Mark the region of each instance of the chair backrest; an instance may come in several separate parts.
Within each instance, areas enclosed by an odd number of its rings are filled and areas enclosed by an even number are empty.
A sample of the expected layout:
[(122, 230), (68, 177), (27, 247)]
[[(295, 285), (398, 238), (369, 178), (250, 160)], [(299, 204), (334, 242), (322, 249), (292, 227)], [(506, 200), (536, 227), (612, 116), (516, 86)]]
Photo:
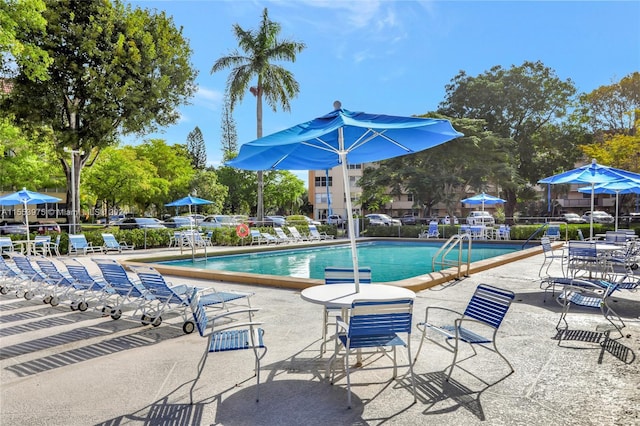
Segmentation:
[(253, 238), (260, 238), (262, 236), (260, 231), (257, 229), (251, 229), (250, 232), (250, 236)]
[(12, 251), (14, 247), (13, 244), (13, 243), (10, 237), (0, 237), (0, 249), (3, 248), (10, 248)]
[(549, 237), (545, 236), (541, 238), (541, 244), (543, 248), (543, 251), (545, 255), (550, 254), (553, 250), (551, 246), (550, 239)]
[(569, 259), (576, 258), (591, 258), (595, 259), (597, 256), (597, 251), (595, 242), (585, 241), (570, 241), (568, 247), (568, 251)]
[(135, 297), (141, 297), (144, 289), (132, 281), (131, 280), (126, 271), (117, 261), (110, 259), (92, 259), (100, 269), (105, 280), (111, 287), (119, 293), (123, 293)]
[(413, 300), (411, 299), (391, 299), (389, 300), (354, 300), (351, 307), (351, 312), (349, 320), (349, 326), (348, 337), (359, 336), (382, 336), (397, 333), (411, 333)]
[(70, 234), (68, 235), (69, 239), (69, 244), (72, 248), (77, 249), (83, 249), (87, 247), (88, 247), (88, 243), (84, 234)]
[(179, 304), (184, 303), (184, 299), (177, 294), (167, 283), (162, 275), (158, 271), (151, 267), (142, 266), (130, 267), (138, 277), (145, 288), (159, 300), (170, 303)]
[(261, 233), (261, 234), (266, 240), (270, 241), (274, 241), (277, 239), (274, 236), (266, 232)]
[(320, 236), (319, 232), (317, 229), (316, 225), (308, 225), (309, 231), (311, 235), (316, 236)]
[(96, 279), (91, 275), (83, 264), (78, 261), (74, 259), (64, 259), (63, 262), (67, 270), (73, 279), (78, 282), (84, 284), (92, 284), (96, 283)]
[(577, 232), (578, 240), (580, 241), (584, 241), (584, 236), (581, 229), (578, 229)]
[(35, 269), (30, 261), (26, 256), (20, 255), (16, 255), (12, 257), (15, 264), (21, 272), (29, 276), (43, 278), (43, 276), (37, 271)]
[(61, 236), (59, 233), (56, 237), (54, 245), (57, 246), (59, 246), (61, 240)]
[(292, 235), (296, 238), (300, 239), (302, 236), (299, 232), (295, 226), (292, 226), (288, 227), (288, 229), (291, 234)]
[[(334, 267), (330, 266), (325, 268), (325, 284), (355, 284), (354, 270), (353, 267)], [(372, 281), (371, 276), (371, 268), (367, 266), (359, 266), (358, 270), (359, 272), (359, 284), (371, 284)]]
[(560, 236), (560, 229), (559, 225), (549, 225), (546, 232), (546, 235), (549, 237), (559, 238)]
[(205, 308), (201, 302), (199, 292), (194, 288), (192, 294), (188, 298), (189, 304), (192, 311), (195, 322), (198, 330), (201, 336), (205, 336), (208, 320)]
[(627, 239), (627, 233), (623, 232), (609, 231), (607, 231), (605, 235), (605, 241), (609, 243), (626, 243)]
[(485, 284), (479, 284), (475, 292), (465, 310), (464, 317), (475, 319), (497, 329), (503, 320), (515, 296), (512, 291), (502, 289)]
[(34, 240), (34, 244), (37, 245), (43, 245), (44, 243), (48, 243), (47, 244), (51, 242), (51, 237), (49, 236), (35, 236)]
[(120, 245), (113, 234), (108, 233), (104, 233), (102, 234), (101, 234), (104, 241), (105, 246), (108, 248), (116, 248), (116, 249), (120, 248)]
[(277, 236), (282, 239), (288, 239), (288, 237), (284, 231), (283, 232), (282, 228), (276, 227), (274, 227), (274, 230)]
[(61, 283), (69, 284), (70, 282), (58, 269), (53, 262), (43, 258), (36, 259), (36, 263), (41, 271), (51, 279), (57, 281)]

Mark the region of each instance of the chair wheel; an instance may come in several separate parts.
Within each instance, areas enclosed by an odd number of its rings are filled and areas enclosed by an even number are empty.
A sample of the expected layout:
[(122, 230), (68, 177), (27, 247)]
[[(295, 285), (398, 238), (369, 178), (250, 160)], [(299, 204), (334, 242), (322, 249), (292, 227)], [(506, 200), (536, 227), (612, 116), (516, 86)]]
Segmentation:
[(182, 328), (184, 333), (187, 334), (188, 334), (192, 333), (195, 329), (195, 325), (193, 321), (188, 321), (184, 323)]
[(43, 298), (43, 303), (46, 304), (50, 303), (52, 296), (47, 296)]
[(59, 297), (55, 296), (53, 296), (50, 301), (50, 305), (55, 307), (55, 306), (59, 305), (60, 302)]
[(113, 320), (117, 320), (121, 318), (122, 314), (121, 310), (117, 309), (119, 310), (113, 310), (110, 315)]
[(75, 311), (78, 310), (78, 307), (76, 303), (71, 303), (70, 307), (71, 311)]
[(153, 327), (157, 327), (161, 325), (162, 321), (162, 319), (159, 315), (159, 317), (152, 319), (152, 325)]
[(142, 325), (149, 325), (151, 322), (151, 318), (145, 314), (143, 314), (141, 318), (141, 321)]
[(35, 294), (31, 291), (27, 291), (24, 293), (24, 297), (26, 300), (30, 300), (33, 299), (34, 295)]
[(78, 303), (77, 308), (79, 311), (83, 312), (87, 310), (88, 309), (88, 305), (87, 302), (82, 301)]
[(6, 295), (8, 293), (8, 289), (5, 287), (0, 287), (0, 294)]

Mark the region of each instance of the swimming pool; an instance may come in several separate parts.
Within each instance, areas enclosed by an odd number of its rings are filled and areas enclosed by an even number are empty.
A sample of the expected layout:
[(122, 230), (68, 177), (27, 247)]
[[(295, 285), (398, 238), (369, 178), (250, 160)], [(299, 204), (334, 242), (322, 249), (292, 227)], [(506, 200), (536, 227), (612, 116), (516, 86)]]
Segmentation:
[[(319, 247), (291, 248), (274, 251), (220, 256), (193, 261), (183, 260), (159, 262), (161, 264), (171, 266), (286, 277), (295, 277), (305, 279), (323, 279), (325, 266), (351, 266), (351, 253), (349, 244)], [(432, 257), (442, 245), (441, 242), (373, 241), (358, 244), (358, 257), (360, 266), (370, 266), (372, 270), (372, 282), (388, 282), (401, 280), (431, 273)], [(474, 262), (522, 250), (521, 243), (481, 243), (473, 242), (471, 262)], [(462, 255), (466, 263), (466, 250)]]

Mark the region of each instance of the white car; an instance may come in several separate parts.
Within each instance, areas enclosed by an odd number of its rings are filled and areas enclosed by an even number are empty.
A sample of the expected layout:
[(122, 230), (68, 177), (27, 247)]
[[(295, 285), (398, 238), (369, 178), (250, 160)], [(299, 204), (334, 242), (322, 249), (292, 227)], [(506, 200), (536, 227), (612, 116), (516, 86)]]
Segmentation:
[(592, 222), (591, 221), (591, 216), (593, 216), (593, 223), (610, 224), (616, 220), (612, 216), (607, 213), (603, 211), (594, 211), (592, 212), (588, 211), (583, 214), (582, 218), (588, 223)]
[(466, 221), (468, 225), (480, 225), (491, 226), (495, 225), (495, 220), (492, 215), (488, 212), (484, 211), (472, 211), (467, 218)]
[(389, 215), (383, 214), (369, 214), (364, 217), (369, 219), (371, 225), (375, 226), (379, 225), (386, 226), (401, 226), (401, 220), (391, 218)]
[(330, 225), (342, 226), (346, 221), (339, 215), (333, 214), (334, 215), (329, 215), (327, 218), (327, 224)]
[(459, 223), (458, 218), (455, 216), (448, 216), (448, 215), (441, 219), (441, 223), (447, 225), (458, 225)]
[(207, 217), (198, 225), (203, 229), (207, 229), (224, 227), (235, 227), (237, 224), (233, 217), (228, 215), (212, 215)]

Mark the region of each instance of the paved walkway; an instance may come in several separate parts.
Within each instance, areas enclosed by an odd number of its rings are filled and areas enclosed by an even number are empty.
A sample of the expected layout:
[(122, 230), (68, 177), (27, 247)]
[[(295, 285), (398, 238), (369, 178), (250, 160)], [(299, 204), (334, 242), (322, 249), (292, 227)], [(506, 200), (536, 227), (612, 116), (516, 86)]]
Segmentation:
[[(427, 424), (450, 425), (480, 424), (565, 425), (640, 425), (640, 362), (632, 357), (640, 353), (640, 292), (616, 293), (614, 305), (627, 322), (626, 335), (607, 351), (583, 338), (563, 342), (561, 347), (554, 338), (560, 307), (552, 300), (544, 301), (536, 279), (541, 255), (473, 275), (466, 279), (419, 292), (416, 299), (414, 323), (421, 319), (428, 304), (463, 310), (477, 284), (488, 283), (516, 291), (516, 299), (499, 332), (499, 346), (515, 368), (515, 373), (505, 378), (507, 367), (493, 354), (483, 351), (465, 364), (491, 386), (457, 369), (450, 384), (443, 387), (443, 369), (451, 359), (450, 354), (429, 343), (416, 363), (419, 399), (414, 405), (406, 374), (392, 381), (390, 369), (354, 372), (352, 410), (346, 408), (346, 380), (342, 375), (333, 387), (324, 379), (327, 357), (320, 357), (321, 307), (302, 301), (298, 291), (235, 284), (190, 280), (194, 285), (255, 292), (251, 303), (262, 308), (258, 319), (265, 322), (268, 351), (263, 363), (260, 403), (255, 404), (255, 381), (252, 377), (253, 360), (250, 353), (212, 354), (195, 391), (195, 405), (189, 405), (188, 393), (206, 342), (197, 334), (183, 335), (180, 317), (167, 318), (159, 328), (144, 325), (125, 316), (117, 322), (97, 311), (73, 312), (63, 305), (53, 308), (36, 301), (27, 301), (9, 296), (0, 296), (0, 423), (4, 425), (280, 425), (406, 425)], [(570, 314), (570, 329), (592, 332), (605, 321), (597, 311), (578, 311)], [(411, 338), (414, 353), (420, 340), (416, 333)], [(185, 279), (175, 278), (174, 283), (187, 283)]]

